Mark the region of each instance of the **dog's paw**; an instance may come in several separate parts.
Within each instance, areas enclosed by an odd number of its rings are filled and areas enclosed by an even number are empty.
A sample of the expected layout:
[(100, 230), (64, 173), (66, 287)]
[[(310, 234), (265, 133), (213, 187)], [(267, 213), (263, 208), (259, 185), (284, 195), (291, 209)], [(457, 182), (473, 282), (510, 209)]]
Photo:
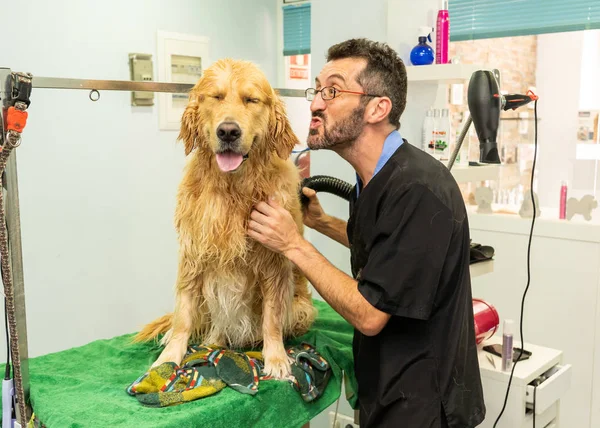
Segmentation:
[(184, 358), (186, 350), (186, 346), (180, 346), (174, 342), (170, 342), (160, 355), (158, 359), (152, 364), (151, 369), (159, 366), (167, 362), (172, 362), (179, 366)]
[(288, 380), (291, 376), (291, 362), (284, 350), (283, 354), (279, 353), (274, 355), (265, 356), (265, 362), (264, 371), (266, 375), (270, 376), (275, 379), (282, 380)]

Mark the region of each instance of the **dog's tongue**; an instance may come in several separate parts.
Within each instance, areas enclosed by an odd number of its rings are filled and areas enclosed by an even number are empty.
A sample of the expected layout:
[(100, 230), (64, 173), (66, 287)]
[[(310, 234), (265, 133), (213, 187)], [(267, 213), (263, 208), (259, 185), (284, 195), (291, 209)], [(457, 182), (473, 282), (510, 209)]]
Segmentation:
[(216, 153), (216, 158), (218, 165), (223, 172), (231, 171), (236, 169), (240, 166), (243, 161), (243, 155), (229, 151), (217, 154)]

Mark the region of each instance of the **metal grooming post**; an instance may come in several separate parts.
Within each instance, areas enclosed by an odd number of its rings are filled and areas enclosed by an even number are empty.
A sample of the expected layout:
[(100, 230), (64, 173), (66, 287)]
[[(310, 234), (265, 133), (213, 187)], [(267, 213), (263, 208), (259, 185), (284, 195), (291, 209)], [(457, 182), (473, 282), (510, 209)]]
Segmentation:
[[(16, 155), (16, 150), (12, 151), (5, 172), (5, 178), (2, 191), (6, 188), (6, 199), (5, 204), (7, 225), (10, 241), (10, 257), (14, 294), (14, 301), (18, 349), (18, 359), (17, 364), (21, 366), (20, 376), (15, 376), (15, 387), (18, 403), (25, 403), (26, 409), (25, 415), (21, 415), (17, 404), (17, 419), (23, 427), (27, 426), (32, 414), (30, 403), (30, 390), (28, 364), (28, 348), (22, 252)], [(176, 93), (188, 93), (195, 85), (189, 84), (150, 82), (126, 81), (37, 77), (33, 75), (32, 85), (33, 89), (69, 89), (90, 90), (90, 99), (95, 102), (99, 98), (92, 98), (92, 94), (99, 95), (99, 91), (134, 91)], [(11, 99), (12, 88), (11, 69), (0, 67), (0, 99), (2, 110), (0, 125), (0, 135), (4, 142), (4, 111), (7, 101)], [(296, 89), (274, 88), (281, 97), (305, 97), (304, 91)], [(35, 104), (35, 90), (30, 97)], [(27, 140), (30, 145), (32, 140)]]

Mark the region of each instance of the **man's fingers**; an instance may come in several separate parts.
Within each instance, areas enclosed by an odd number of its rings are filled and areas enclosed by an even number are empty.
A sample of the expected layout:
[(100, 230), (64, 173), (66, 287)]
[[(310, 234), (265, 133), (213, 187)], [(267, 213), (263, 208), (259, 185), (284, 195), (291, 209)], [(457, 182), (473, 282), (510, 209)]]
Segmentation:
[(263, 238), (261, 234), (251, 229), (249, 229), (248, 232), (248, 236), (260, 243), (263, 243)]
[(314, 200), (316, 197), (316, 191), (312, 189), (307, 187), (303, 187), (302, 190), (303, 194), (309, 198), (309, 199)]
[(250, 219), (253, 220), (258, 223), (264, 225), (268, 224), (269, 218), (269, 217), (259, 211), (255, 210), (253, 210), (250, 215)]
[(250, 220), (248, 224), (248, 226), (249, 230), (254, 231), (259, 233), (263, 233), (264, 231), (265, 230), (263, 225), (254, 220)]
[(264, 215), (268, 217), (269, 216), (273, 215), (276, 211), (274, 207), (270, 205), (265, 202), (260, 202), (255, 206), (255, 210)]

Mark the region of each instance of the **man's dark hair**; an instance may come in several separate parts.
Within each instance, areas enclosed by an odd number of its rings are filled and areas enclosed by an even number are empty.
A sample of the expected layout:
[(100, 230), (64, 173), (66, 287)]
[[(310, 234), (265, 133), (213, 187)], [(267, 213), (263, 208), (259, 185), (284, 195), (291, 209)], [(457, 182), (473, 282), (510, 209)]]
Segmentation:
[[(406, 106), (407, 90), (407, 77), (405, 65), (396, 52), (387, 44), (362, 38), (348, 40), (330, 47), (327, 54), (327, 61), (349, 58), (363, 58), (367, 60), (366, 68), (356, 78), (366, 93), (389, 97), (392, 102), (392, 107), (388, 121), (398, 129), (401, 116)], [(365, 104), (369, 101), (370, 97), (365, 97)]]

